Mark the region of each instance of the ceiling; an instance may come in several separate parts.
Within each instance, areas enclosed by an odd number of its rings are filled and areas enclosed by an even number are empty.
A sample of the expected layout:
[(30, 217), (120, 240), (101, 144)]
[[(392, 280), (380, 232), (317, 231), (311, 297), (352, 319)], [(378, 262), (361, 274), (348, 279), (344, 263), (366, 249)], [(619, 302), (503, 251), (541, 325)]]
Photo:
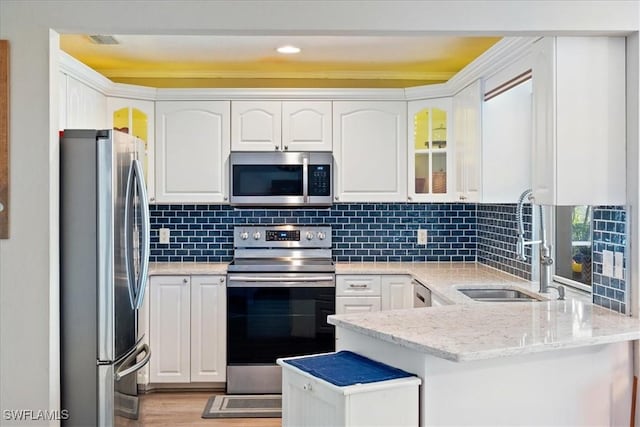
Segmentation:
[[(87, 35), (63, 34), (60, 39), (61, 49), (113, 81), (146, 86), (183, 88), (188, 87), (231, 88), (329, 87), (338, 88), (400, 88), (445, 82), (498, 41), (499, 37), (413, 36), (222, 36), (112, 35), (120, 43), (116, 45), (95, 44)], [(295, 45), (303, 50), (297, 55), (278, 54), (275, 49), (283, 45)]]

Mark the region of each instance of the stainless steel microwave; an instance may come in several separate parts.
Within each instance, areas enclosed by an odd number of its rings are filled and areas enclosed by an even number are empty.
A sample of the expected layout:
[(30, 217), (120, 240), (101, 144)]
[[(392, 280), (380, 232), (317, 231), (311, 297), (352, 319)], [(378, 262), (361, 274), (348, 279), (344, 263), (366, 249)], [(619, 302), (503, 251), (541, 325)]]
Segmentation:
[(230, 156), (230, 204), (240, 206), (326, 206), (331, 205), (333, 197), (333, 157), (331, 153), (325, 152), (232, 152)]

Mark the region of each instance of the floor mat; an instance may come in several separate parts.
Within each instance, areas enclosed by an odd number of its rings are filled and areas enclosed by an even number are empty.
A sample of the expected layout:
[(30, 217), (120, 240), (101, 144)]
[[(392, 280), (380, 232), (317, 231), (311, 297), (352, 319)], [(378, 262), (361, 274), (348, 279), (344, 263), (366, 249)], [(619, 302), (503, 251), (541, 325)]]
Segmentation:
[(281, 395), (216, 395), (209, 398), (202, 415), (202, 418), (277, 418), (281, 417), (281, 406), (282, 404)]

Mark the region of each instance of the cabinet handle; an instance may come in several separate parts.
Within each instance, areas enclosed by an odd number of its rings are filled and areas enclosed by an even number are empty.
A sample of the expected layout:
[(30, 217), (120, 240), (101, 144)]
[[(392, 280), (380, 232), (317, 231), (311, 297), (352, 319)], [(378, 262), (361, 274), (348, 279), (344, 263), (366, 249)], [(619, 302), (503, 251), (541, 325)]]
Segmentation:
[(184, 278), (183, 279), (183, 283), (186, 283), (184, 284), (188, 283), (188, 279)]
[(303, 390), (310, 391), (314, 390), (313, 389), (312, 384), (308, 383), (307, 383), (303, 385)]
[(151, 202), (154, 202), (155, 200), (154, 196), (153, 198), (152, 196), (150, 199)]
[(284, 146), (284, 150), (288, 150), (288, 146)]
[(369, 286), (366, 284), (349, 284), (349, 286), (350, 288), (363, 289), (367, 288)]
[(461, 196), (463, 195), (459, 196), (459, 199), (461, 200), (465, 200), (468, 198), (465, 196)]
[(274, 149), (277, 151), (279, 150), (279, 146), (277, 144)]

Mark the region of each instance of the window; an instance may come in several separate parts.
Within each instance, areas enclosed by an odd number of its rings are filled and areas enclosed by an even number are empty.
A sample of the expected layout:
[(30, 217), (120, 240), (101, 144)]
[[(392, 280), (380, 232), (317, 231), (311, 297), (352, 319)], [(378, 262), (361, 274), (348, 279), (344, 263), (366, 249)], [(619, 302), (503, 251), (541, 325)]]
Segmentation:
[(592, 268), (592, 206), (555, 206), (555, 273), (554, 280), (585, 290), (591, 290)]

